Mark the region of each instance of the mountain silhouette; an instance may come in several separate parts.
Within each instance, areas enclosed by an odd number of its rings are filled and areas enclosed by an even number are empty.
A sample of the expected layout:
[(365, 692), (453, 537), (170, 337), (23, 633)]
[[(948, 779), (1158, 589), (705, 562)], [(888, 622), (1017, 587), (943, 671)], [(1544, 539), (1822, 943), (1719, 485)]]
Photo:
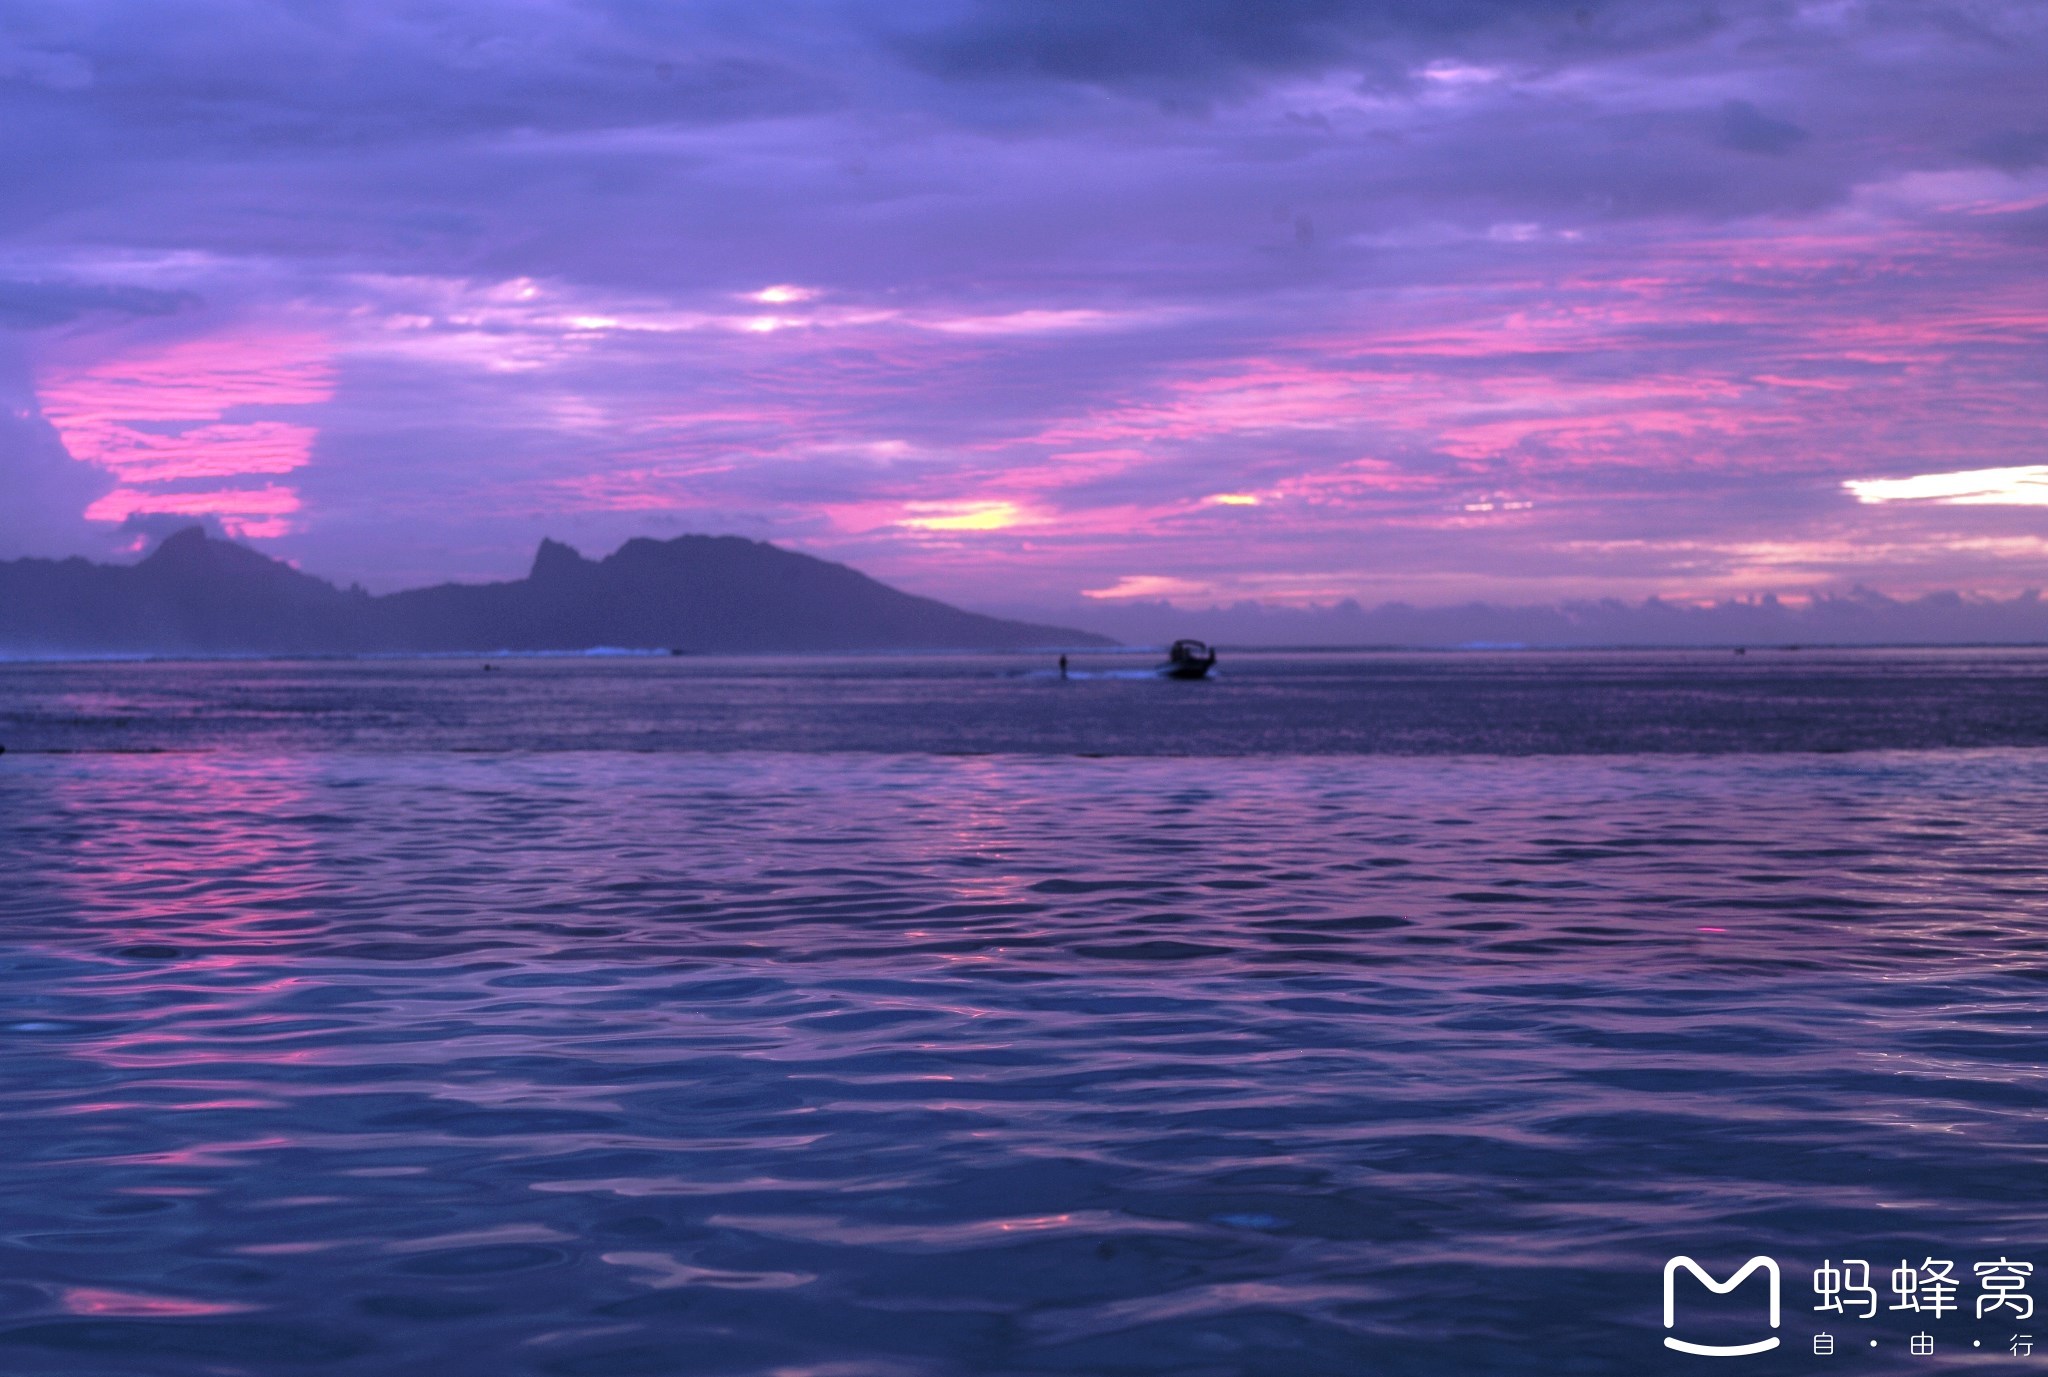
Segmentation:
[(486, 584), (446, 584), (377, 596), (335, 585), (194, 527), (167, 537), (146, 559), (129, 566), (101, 565), (81, 559), (0, 561), (0, 651), (9, 654), (301, 654), (391, 652), (573, 651), (601, 647), (678, 649), (697, 652), (794, 652), (872, 650), (1004, 650), (1115, 644), (1091, 633), (979, 615), (889, 587), (846, 566), (739, 537), (688, 535), (664, 541), (634, 538), (606, 558), (591, 561), (566, 544), (544, 539), (526, 579)]

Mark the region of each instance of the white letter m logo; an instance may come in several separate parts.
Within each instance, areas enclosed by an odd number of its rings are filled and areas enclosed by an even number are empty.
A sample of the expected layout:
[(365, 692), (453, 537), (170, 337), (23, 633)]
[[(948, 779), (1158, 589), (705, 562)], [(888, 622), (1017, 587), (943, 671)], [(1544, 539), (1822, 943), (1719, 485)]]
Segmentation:
[[(1780, 1275), (1778, 1266), (1772, 1258), (1761, 1255), (1753, 1257), (1725, 1282), (1717, 1282), (1689, 1256), (1671, 1257), (1663, 1271), (1663, 1314), (1665, 1327), (1669, 1329), (1675, 1326), (1674, 1278), (1681, 1267), (1690, 1272), (1711, 1292), (1718, 1295), (1730, 1293), (1760, 1267), (1767, 1273), (1769, 1282), (1769, 1325), (1774, 1330), (1780, 1325)], [(1720, 1346), (1695, 1344), (1668, 1336), (1663, 1340), (1666, 1347), (1677, 1351), (1704, 1356), (1738, 1356), (1760, 1353), (1776, 1348), (1780, 1341), (1774, 1336), (1748, 1344)]]

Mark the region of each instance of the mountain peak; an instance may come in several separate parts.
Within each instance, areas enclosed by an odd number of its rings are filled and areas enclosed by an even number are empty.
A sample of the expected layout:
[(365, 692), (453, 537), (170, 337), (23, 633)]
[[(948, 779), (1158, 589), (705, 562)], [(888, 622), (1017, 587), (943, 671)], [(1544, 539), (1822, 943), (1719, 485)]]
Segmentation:
[(194, 524), (164, 538), (137, 567), (161, 573), (273, 576), (298, 574), (290, 566), (239, 544), (210, 536), (203, 527)]
[(544, 537), (538, 548), (528, 579), (537, 582), (551, 581), (589, 569), (591, 564), (572, 546)]
[(181, 529), (163, 538), (148, 556), (148, 560), (190, 558), (210, 542), (210, 537), (202, 525), (195, 524)]
[(630, 540), (603, 560), (590, 560), (562, 541), (542, 540), (527, 579), (485, 584), (449, 584), (382, 595), (352, 594), (256, 551), (193, 527), (175, 532), (135, 566), (71, 566), (32, 560), (0, 562), (0, 648), (222, 653), (320, 653), (378, 651), (578, 650), (601, 646), (751, 653), (866, 650), (1015, 649), (1106, 643), (1085, 633), (982, 616), (888, 587), (844, 566), (733, 535)]

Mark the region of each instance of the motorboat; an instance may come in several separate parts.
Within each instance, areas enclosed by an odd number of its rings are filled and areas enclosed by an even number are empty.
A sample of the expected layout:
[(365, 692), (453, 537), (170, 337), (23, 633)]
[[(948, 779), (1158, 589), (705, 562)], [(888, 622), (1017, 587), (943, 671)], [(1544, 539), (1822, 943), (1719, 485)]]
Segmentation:
[(1191, 680), (1204, 678), (1216, 662), (1216, 651), (1198, 639), (1184, 638), (1173, 643), (1167, 662), (1157, 669), (1163, 677)]

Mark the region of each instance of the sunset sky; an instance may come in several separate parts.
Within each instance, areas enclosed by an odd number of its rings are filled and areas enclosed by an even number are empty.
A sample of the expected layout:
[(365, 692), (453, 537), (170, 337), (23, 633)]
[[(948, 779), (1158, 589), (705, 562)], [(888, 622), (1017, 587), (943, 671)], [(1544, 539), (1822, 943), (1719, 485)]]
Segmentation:
[(375, 588), (520, 574), (544, 534), (601, 554), (630, 536), (709, 531), (771, 539), (970, 606), (1165, 597), (1179, 602), (1703, 597), (1848, 588), (2008, 592), (2048, 584), (2048, 12), (2038, 0), (1634, 0), (954, 0), (950, 3), (255, 0), (13, 0), (0, 15), (0, 553), (131, 557), (150, 536), (200, 519), (318, 574)]

